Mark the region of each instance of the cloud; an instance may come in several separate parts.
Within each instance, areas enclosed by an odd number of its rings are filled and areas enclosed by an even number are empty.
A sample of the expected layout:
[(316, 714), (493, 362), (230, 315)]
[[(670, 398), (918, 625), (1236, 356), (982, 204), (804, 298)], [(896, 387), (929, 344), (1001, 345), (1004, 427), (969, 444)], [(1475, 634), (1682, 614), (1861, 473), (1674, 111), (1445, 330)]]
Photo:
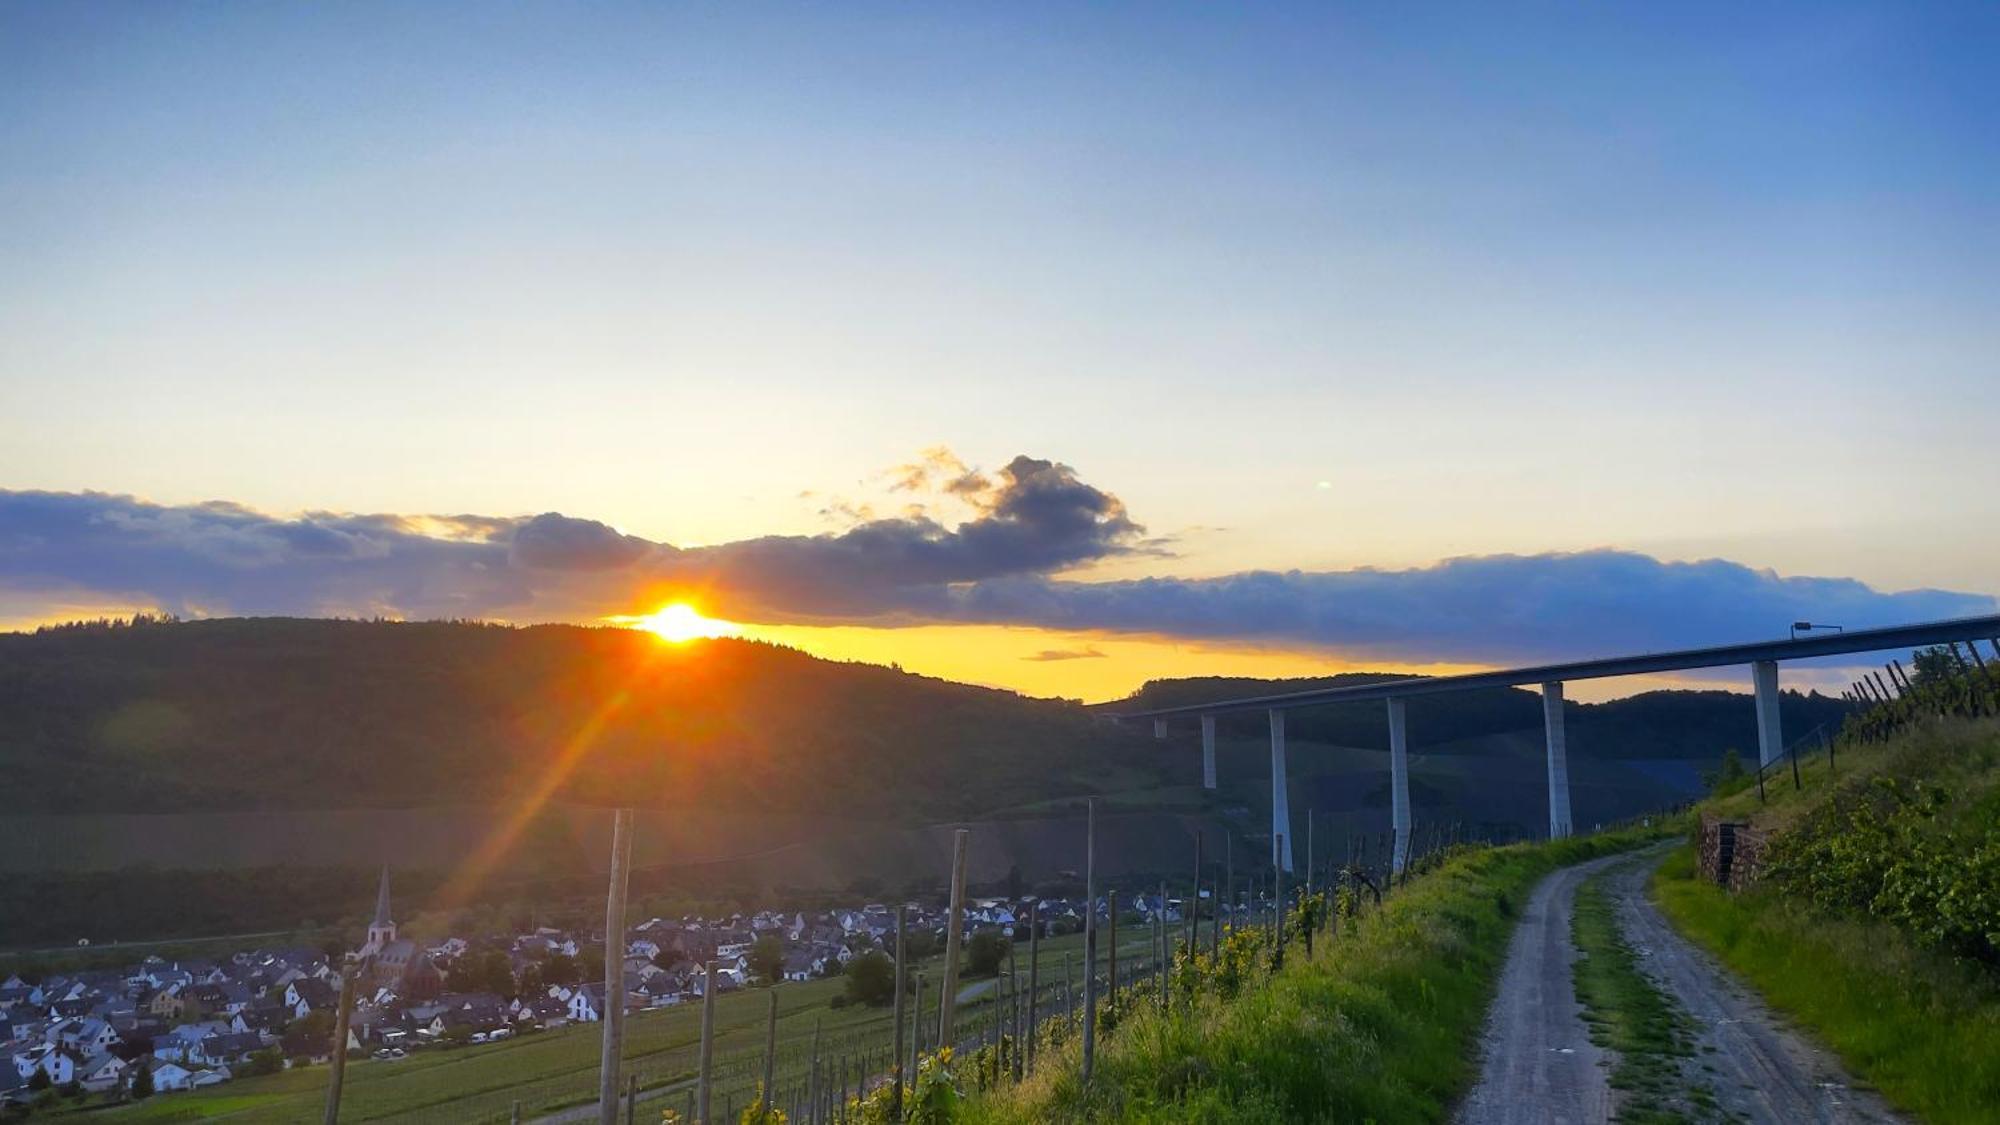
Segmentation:
[(1035, 662), (1056, 662), (1080, 659), (1107, 658), (1107, 654), (1093, 646), (1087, 646), (1082, 649), (1047, 649), (1019, 658), (1024, 661)]
[(993, 480), (983, 473), (969, 466), (948, 447), (940, 445), (922, 451), (914, 461), (894, 467), (887, 472), (890, 491), (932, 492), (937, 491), (979, 505), (995, 488)]
[(976, 583), (950, 591), (948, 615), (959, 620), (1214, 639), (1322, 646), (1363, 658), (1507, 664), (1688, 647), (1783, 636), (1790, 622), (1807, 618), (1856, 628), (1995, 612), (1994, 597), (1936, 590), (1881, 592), (1851, 578), (1788, 577), (1725, 560), (1674, 562), (1622, 550), (1584, 552), (1466, 557), (1404, 570), (1248, 572), (1203, 579), (1157, 578), (1104, 582), (1011, 578)]
[(572, 518), (555, 513), (544, 513), (521, 522), (513, 527), (510, 539), (510, 561), (519, 566), (549, 570), (599, 570), (626, 567), (645, 557), (659, 546), (639, 538), (625, 535), (598, 521)]
[(521, 517), (361, 515), (316, 512), (282, 518), (230, 503), (166, 506), (111, 493), (0, 492), (0, 588), (70, 594), (81, 591), (145, 600), (179, 613), (203, 609), (245, 614), (384, 614), (415, 617), (492, 616), (531, 619), (591, 618), (640, 609), (634, 600), (668, 588), (700, 588), (717, 612), (758, 620), (858, 620), (919, 613), (954, 585), (1025, 574), (1045, 575), (1136, 550), (1145, 530), (1130, 519), (1115, 496), (1082, 482), (1068, 465), (1022, 456), (998, 472), (985, 510), (951, 528), (921, 513), (866, 520), (835, 534), (764, 537), (687, 550), (622, 533), (602, 522), (553, 513)]
[[(9, 605), (122, 604), (198, 613), (487, 617), (521, 621), (589, 620), (650, 609), (670, 596), (697, 592), (705, 612), (737, 620), (895, 625), (929, 622), (997, 624), (1327, 649), (1358, 659), (1511, 664), (1769, 638), (1800, 618), (1858, 627), (1995, 612), (1992, 596), (1935, 590), (1882, 592), (1852, 578), (1784, 576), (1723, 559), (1681, 563), (1618, 550), (1464, 557), (1416, 568), (1234, 573), (1215, 577), (1087, 581), (1077, 575), (1094, 561), (1159, 551), (1118, 499), (1055, 461), (1020, 455), (989, 476), (973, 514), (951, 526), (918, 509), (819, 535), (768, 536), (690, 549), (629, 535), (599, 521), (556, 513), (520, 516), (307, 513), (283, 518), (225, 502), (172, 506), (106, 493), (0, 492), (0, 593)], [(950, 485), (971, 471), (946, 451), (929, 451), (925, 479)], [(1039, 652), (1028, 660), (1085, 659), (1104, 655), (1088, 649)]]

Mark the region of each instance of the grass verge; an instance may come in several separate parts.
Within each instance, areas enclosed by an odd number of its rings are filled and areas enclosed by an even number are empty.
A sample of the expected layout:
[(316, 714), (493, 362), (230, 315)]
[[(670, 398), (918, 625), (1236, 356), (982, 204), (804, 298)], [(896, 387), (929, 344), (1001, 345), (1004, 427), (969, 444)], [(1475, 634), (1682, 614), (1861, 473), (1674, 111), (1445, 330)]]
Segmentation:
[(976, 1099), (965, 1107), (964, 1119), (977, 1122), (1126, 1121), (1403, 1123), (1442, 1121), (1475, 1077), (1476, 1045), (1519, 910), (1537, 879), (1556, 867), (1637, 846), (1663, 834), (1655, 829), (1485, 850), (1458, 857), (1399, 891), (1308, 960), (1295, 953), (1280, 972), (1229, 1001), (1207, 994), (1166, 1014), (1149, 1005), (1134, 1010), (1099, 1045), (1095, 1078), (1087, 1090), (1079, 1080), (1075, 1045), (1045, 1055), (1035, 1076), (1017, 1087)]
[(1577, 890), (1572, 918), (1572, 940), (1581, 954), (1573, 969), (1576, 989), (1593, 1042), (1618, 1054), (1608, 1083), (1621, 1093), (1617, 1120), (1634, 1125), (1667, 1125), (1716, 1118), (1713, 1096), (1704, 1086), (1686, 1080), (1681, 1061), (1693, 1055), (1688, 1016), (1638, 969), (1637, 959), (1617, 924), (1614, 905), (1603, 889), (1604, 873), (1586, 880)]
[(1660, 867), (1651, 884), (1652, 897), (1680, 932), (1702, 945), (1835, 1052), (1853, 1072), (1872, 1081), (1892, 1103), (1933, 1123), (1991, 1123), (2000, 1104), (2000, 985), (1991, 973), (1915, 945), (1896, 928), (1878, 922), (1833, 918), (1810, 911), (1765, 889), (1734, 896), (1696, 878), (1692, 848), (1681, 848)]

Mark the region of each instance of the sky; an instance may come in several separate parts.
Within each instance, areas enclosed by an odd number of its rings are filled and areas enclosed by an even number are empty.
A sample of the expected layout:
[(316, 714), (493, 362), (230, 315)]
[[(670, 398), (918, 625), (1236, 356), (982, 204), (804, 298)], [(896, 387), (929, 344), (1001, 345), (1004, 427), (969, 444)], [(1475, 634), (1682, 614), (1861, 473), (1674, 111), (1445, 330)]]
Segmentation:
[(1203, 6), (150, 5), (0, 5), (0, 628), (131, 609), (603, 622), (677, 599), (807, 650), (1054, 695), (1110, 698), (1156, 675), (1454, 669), (1772, 636), (1802, 617), (1856, 626), (1994, 611), (2000, 492), (1992, 487), (2000, 333), (2000, 11), (1929, 5)]

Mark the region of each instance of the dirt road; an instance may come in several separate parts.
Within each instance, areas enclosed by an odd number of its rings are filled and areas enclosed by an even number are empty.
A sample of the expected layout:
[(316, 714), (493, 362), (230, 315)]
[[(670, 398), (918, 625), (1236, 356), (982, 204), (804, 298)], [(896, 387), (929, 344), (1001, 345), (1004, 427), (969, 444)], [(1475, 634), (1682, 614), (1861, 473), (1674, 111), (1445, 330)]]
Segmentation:
[(1640, 967), (1663, 993), (1676, 999), (1695, 1023), (1696, 1054), (1691, 1061), (1695, 1078), (1706, 1083), (1721, 1108), (1739, 1120), (1780, 1123), (1873, 1123), (1901, 1121), (1873, 1091), (1853, 1089), (1853, 1081), (1832, 1054), (1785, 1026), (1763, 1002), (1712, 959), (1676, 933), (1645, 894), (1645, 884), (1657, 860), (1615, 868), (1605, 888), (1614, 899), (1621, 931), (1640, 959)]
[(1654, 985), (1681, 1005), (1695, 1023), (1696, 1052), (1683, 1065), (1687, 1083), (1706, 1087), (1733, 1120), (1761, 1123), (1866, 1123), (1899, 1121), (1872, 1092), (1858, 1091), (1829, 1054), (1783, 1026), (1760, 1001), (1671, 929), (1645, 896), (1645, 880), (1665, 853), (1639, 857), (1608, 857), (1556, 871), (1536, 887), (1514, 937), (1483, 1042), (1481, 1078), (1457, 1115), (1459, 1125), (1593, 1125), (1610, 1120), (1618, 1103), (1607, 1082), (1610, 1059), (1589, 1041), (1574, 990), (1571, 966), (1577, 955), (1569, 936), (1575, 889), (1597, 871), (1613, 866), (1606, 888), (1615, 900), (1620, 927)]
[(1483, 1041), (1481, 1078), (1457, 1117), (1463, 1125), (1591, 1125), (1609, 1120), (1609, 1093), (1602, 1051), (1589, 1041), (1575, 994), (1571, 966), (1576, 956), (1570, 937), (1572, 904), (1577, 886), (1592, 874), (1622, 857), (1611, 856), (1555, 871), (1535, 887), (1515, 931)]

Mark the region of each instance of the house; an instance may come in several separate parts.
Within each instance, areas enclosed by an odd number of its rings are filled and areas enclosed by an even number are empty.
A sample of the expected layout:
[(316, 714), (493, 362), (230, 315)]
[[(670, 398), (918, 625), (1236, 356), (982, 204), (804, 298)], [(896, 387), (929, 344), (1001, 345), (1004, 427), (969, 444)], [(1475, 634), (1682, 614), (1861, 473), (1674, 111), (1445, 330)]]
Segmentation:
[(336, 1006), (338, 998), (332, 987), (322, 980), (311, 978), (302, 978), (293, 981), (287, 986), (284, 996), (286, 1004), (292, 1009), (295, 1018), (302, 1018), (314, 1010), (323, 1008), (330, 1009)]
[(532, 1019), (541, 1027), (551, 1029), (566, 1026), (570, 1020), (570, 1010), (566, 1003), (551, 997), (534, 999), (532, 1006)]
[(146, 1003), (146, 1011), (163, 1019), (179, 1019), (182, 1006), (180, 999), (180, 989), (185, 986), (178, 983), (168, 983), (168, 985), (160, 985), (160, 991), (156, 991)]
[(458, 1026), (469, 1026), (477, 1032), (506, 1025), (511, 1022), (506, 1003), (499, 997), (489, 993), (448, 994), (439, 1001), (445, 1007), (440, 1016), (443, 1030)]
[(72, 1081), (83, 1061), (75, 1053), (64, 1048), (44, 1046), (29, 1053), (36, 1068), (46, 1074), (53, 1085), (62, 1086)]
[(262, 1036), (254, 1032), (232, 1032), (212, 1035), (201, 1041), (196, 1048), (198, 1054), (190, 1057), (190, 1061), (211, 1064), (239, 1064), (255, 1052), (263, 1050), (267, 1045)]
[(184, 1091), (189, 1089), (193, 1073), (189, 1069), (174, 1062), (155, 1059), (150, 1065), (153, 1085), (156, 1092), (167, 1092)]
[(568, 1000), (569, 1021), (574, 1022), (596, 1022), (602, 1019), (605, 1009), (604, 990), (602, 984), (588, 984), (576, 988)]
[(193, 1072), (190, 1076), (188, 1082), (188, 1089), (198, 1089), (217, 1085), (231, 1080), (232, 1074), (228, 1067), (219, 1067)]
[(640, 1006), (651, 1008), (670, 1006), (682, 1002), (683, 990), (680, 985), (669, 973), (656, 973), (639, 987), (635, 995)]
[(230, 1025), (218, 1022), (206, 1022), (175, 1027), (163, 1035), (155, 1037), (152, 1054), (158, 1060), (175, 1062), (200, 1061), (200, 1044), (211, 1036), (231, 1033), (234, 1029)]
[(85, 1058), (89, 1058), (108, 1051), (121, 1040), (119, 1034), (103, 1019), (86, 1017), (66, 1020), (50, 1029), (56, 1041)]
[(111, 1090), (121, 1085), (129, 1065), (126, 1061), (108, 1053), (103, 1053), (92, 1058), (83, 1066), (78, 1075), (78, 1082), (84, 1090), (95, 1093)]
[(818, 975), (824, 963), (822, 959), (816, 958), (810, 950), (796, 949), (788, 953), (784, 961), (781, 975), (784, 980), (794, 982), (801, 982), (809, 980)]

